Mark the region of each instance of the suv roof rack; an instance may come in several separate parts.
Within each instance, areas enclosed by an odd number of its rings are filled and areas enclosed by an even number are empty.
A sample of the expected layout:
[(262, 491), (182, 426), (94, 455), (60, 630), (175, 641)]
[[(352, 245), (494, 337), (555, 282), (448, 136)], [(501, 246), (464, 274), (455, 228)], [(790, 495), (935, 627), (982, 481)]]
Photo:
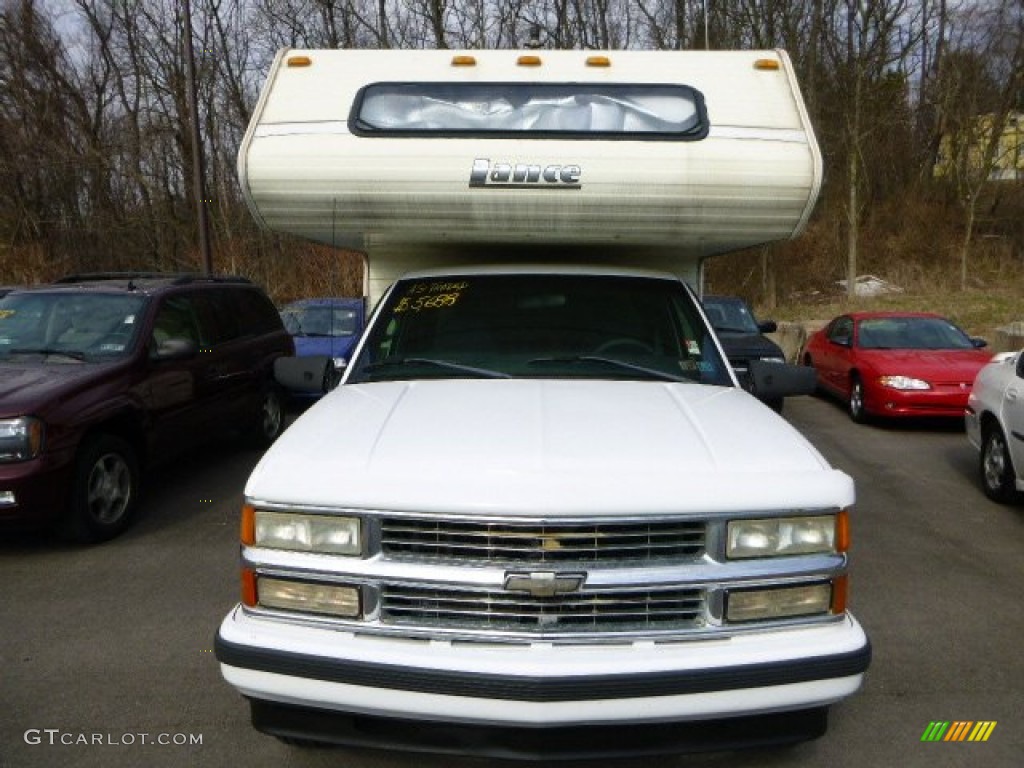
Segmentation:
[(252, 282), (246, 277), (230, 275), (211, 275), (200, 273), (178, 273), (134, 271), (122, 271), (120, 272), (103, 272), (72, 274), (54, 280), (53, 284), (69, 284), (100, 281), (135, 280), (164, 280), (173, 285), (182, 285), (197, 282), (238, 283), (246, 284)]

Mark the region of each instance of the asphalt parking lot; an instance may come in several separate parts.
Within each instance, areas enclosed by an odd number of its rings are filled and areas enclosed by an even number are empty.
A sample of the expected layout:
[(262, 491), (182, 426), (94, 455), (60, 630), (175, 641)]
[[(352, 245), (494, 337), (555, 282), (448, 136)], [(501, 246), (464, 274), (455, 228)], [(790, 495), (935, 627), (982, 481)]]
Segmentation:
[[(237, 599), (237, 520), (244, 482), (260, 454), (232, 445), (217, 445), (157, 474), (148, 486), (139, 523), (120, 539), (92, 548), (74, 548), (41, 536), (0, 538), (0, 766), (283, 766), (476, 766), (493, 763), (484, 760), (289, 747), (250, 729), (245, 702), (221, 680), (211, 647), (217, 624)], [(853, 522), (851, 607), (872, 638), (875, 656), (863, 691), (832, 709), (829, 733), (820, 740), (791, 748), (658, 759), (664, 766), (1018, 766), (1024, 753), (1024, 656), (1020, 651), (1024, 628), (1019, 585), (1024, 581), (1024, 506), (1002, 507), (987, 500), (976, 484), (974, 452), (956, 426), (930, 424), (889, 427), (852, 425), (838, 406), (813, 397), (787, 401), (785, 414), (835, 464), (857, 480), (858, 503)], [(986, 743), (921, 742), (924, 731), (935, 721), (996, 722)], [(651, 761), (621, 760), (614, 765), (641, 766)]]

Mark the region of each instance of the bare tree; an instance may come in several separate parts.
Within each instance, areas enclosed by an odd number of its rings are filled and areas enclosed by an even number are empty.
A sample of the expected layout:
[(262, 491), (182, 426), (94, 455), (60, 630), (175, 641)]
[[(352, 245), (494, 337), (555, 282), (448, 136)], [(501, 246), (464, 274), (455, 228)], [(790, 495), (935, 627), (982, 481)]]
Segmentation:
[(86, 95), (104, 84), (102, 70), (91, 83), (80, 82), (61, 39), (33, 0), (7, 3), (0, 11), (0, 145), (0, 235), (6, 252), (23, 245), (36, 245), (50, 258), (76, 256), (69, 266), (75, 269), (80, 252), (73, 255), (67, 235), (91, 216), (109, 211), (114, 203), (102, 169), (93, 164), (102, 157), (96, 150), (96, 137), (101, 128), (102, 101), (90, 103)]
[[(938, 170), (951, 183), (955, 200), (963, 208), (964, 224), (959, 253), (961, 289), (967, 287), (971, 247), (980, 205), (987, 191), (997, 192), (1004, 183), (997, 170), (1007, 165), (1006, 152), (1020, 153), (1019, 143), (1003, 141), (1011, 121), (1019, 119), (1024, 105), (1024, 6), (1013, 0), (1001, 0), (997, 3), (974, 7), (962, 15), (957, 47), (947, 52), (936, 75), (936, 87), (939, 93), (939, 118), (940, 148)], [(998, 198), (993, 194), (992, 208)]]
[(907, 0), (839, 0), (833, 8), (823, 7), (825, 17), (834, 20), (823, 39), (833, 74), (842, 127), (843, 147), (845, 154), (846, 279), (848, 296), (855, 296), (859, 246), (860, 220), (863, 213), (863, 200), (865, 153), (870, 138), (878, 129), (880, 122), (868, 116), (870, 98), (886, 80), (889, 74), (905, 60), (915, 41), (905, 31), (911, 29), (912, 10)]

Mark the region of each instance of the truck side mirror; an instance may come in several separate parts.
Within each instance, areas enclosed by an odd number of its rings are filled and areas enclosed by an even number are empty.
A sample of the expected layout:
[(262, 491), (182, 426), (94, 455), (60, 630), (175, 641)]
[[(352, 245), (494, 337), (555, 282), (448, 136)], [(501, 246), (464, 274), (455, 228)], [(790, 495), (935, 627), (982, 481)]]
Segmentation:
[(813, 368), (785, 363), (751, 360), (749, 364), (749, 372), (753, 393), (763, 399), (772, 399), (789, 396), (811, 394), (815, 393), (817, 386), (817, 376)]
[(330, 376), (333, 372), (333, 362), (330, 356), (308, 356), (298, 357), (288, 356), (275, 359), (274, 364), (274, 378), (281, 386), (290, 391), (302, 393), (325, 393), (329, 388)]

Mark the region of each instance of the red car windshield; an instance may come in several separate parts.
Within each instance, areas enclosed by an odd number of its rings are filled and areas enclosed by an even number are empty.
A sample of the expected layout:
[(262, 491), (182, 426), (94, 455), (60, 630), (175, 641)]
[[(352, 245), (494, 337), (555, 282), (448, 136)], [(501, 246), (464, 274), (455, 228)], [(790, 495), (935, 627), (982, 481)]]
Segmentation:
[(952, 349), (972, 349), (974, 346), (970, 338), (961, 330), (945, 319), (929, 317), (888, 317), (862, 320), (859, 325), (858, 344), (863, 349), (912, 349), (929, 350)]

